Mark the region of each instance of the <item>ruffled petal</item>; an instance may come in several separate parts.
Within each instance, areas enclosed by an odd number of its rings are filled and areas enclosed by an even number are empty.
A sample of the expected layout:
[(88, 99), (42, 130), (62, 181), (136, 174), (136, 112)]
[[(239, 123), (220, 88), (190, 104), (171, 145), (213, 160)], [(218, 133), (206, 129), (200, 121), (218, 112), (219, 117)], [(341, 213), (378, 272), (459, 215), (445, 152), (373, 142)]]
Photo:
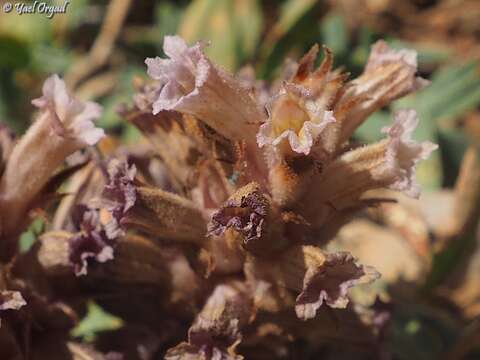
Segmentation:
[(205, 55), (203, 51), (205, 44), (197, 43), (190, 47), (179, 36), (166, 36), (164, 42), (164, 51), (170, 59), (149, 58), (145, 61), (148, 67), (148, 72), (151, 77), (163, 83), (163, 87), (153, 105), (153, 113), (156, 114), (164, 110), (173, 110), (196, 116), (228, 139), (243, 140), (250, 137), (254, 142), (256, 127), (251, 124), (259, 123), (264, 116), (259, 106), (244, 87), (231, 75), (214, 65)]
[(388, 187), (391, 189), (404, 192), (407, 195), (416, 198), (420, 196), (420, 187), (415, 179), (415, 172), (417, 163), (422, 160), (426, 160), (430, 156), (431, 152), (438, 148), (438, 145), (432, 143), (427, 141), (421, 143), (414, 141), (411, 137), (419, 121), (416, 111), (412, 109), (402, 110), (395, 113), (394, 118), (394, 124), (390, 127), (382, 128), (382, 132), (387, 134), (389, 139), (386, 154), (387, 169), (395, 173), (395, 179)]
[(54, 74), (45, 81), (42, 89), (43, 93), (42, 97), (32, 100), (32, 104), (36, 106), (45, 114), (45, 118), (50, 121), (52, 128), (56, 131), (57, 135), (64, 137), (71, 137), (83, 144), (90, 145), (96, 144), (104, 135), (103, 129), (94, 127), (94, 121), (100, 117), (102, 113), (102, 107), (94, 102), (82, 102), (72, 96), (68, 91), (65, 83), (58, 75)]
[(213, 214), (209, 227), (209, 234), (218, 236), (223, 234), (229, 227), (241, 233), (244, 237), (245, 243), (258, 239), (263, 235), (263, 230), (269, 207), (268, 199), (259, 191), (258, 185), (254, 184), (250, 184), (238, 190), (218, 211)]
[[(342, 120), (340, 143), (346, 141), (353, 133), (373, 112), (395, 100), (415, 91), (427, 85), (428, 81), (416, 76), (417, 68), (417, 54), (414, 50), (404, 49), (397, 50), (391, 49), (385, 41), (381, 40), (373, 45), (366, 67), (362, 75), (349, 83), (350, 87), (346, 92), (340, 101), (339, 106), (345, 106), (349, 110), (343, 111)], [(353, 105), (348, 106), (349, 102)]]
[(323, 263), (319, 265), (308, 267), (304, 278), (302, 291), (296, 300), (295, 310), (298, 317), (305, 320), (315, 317), (317, 311), (324, 303), (331, 308), (345, 308), (349, 301), (347, 295), (347, 290), (355, 285), (369, 283), (377, 279), (380, 275), (376, 270), (369, 266), (357, 265), (352, 255), (346, 252), (335, 253), (327, 254)]

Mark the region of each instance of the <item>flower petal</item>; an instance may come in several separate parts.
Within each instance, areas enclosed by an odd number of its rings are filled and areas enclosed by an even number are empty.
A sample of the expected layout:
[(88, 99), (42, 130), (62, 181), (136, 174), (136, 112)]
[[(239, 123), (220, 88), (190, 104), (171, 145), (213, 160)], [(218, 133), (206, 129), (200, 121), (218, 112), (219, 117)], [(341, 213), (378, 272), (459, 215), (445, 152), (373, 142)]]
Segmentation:
[(427, 159), (433, 150), (438, 149), (438, 145), (428, 142), (423, 142), (419, 143), (411, 139), (412, 134), (418, 124), (419, 120), (415, 110), (410, 109), (408, 110), (401, 110), (395, 113), (395, 120), (393, 126), (382, 129), (382, 132), (388, 134), (389, 142), (386, 154), (386, 160), (389, 168), (396, 173), (396, 178), (394, 182), (389, 184), (389, 188), (395, 190), (404, 192), (407, 195), (416, 198), (420, 196), (420, 187), (415, 180), (415, 175), (416, 165), (419, 161)]
[(339, 252), (326, 255), (325, 260), (322, 264), (307, 268), (304, 279), (302, 291), (297, 298), (295, 309), (298, 317), (305, 320), (315, 317), (317, 310), (321, 307), (323, 303), (332, 308), (345, 308), (348, 302), (347, 293), (348, 289), (356, 285), (361, 284), (369, 283), (377, 279), (381, 275), (371, 267), (356, 264), (355, 260), (351, 254), (346, 252)]
[(264, 115), (258, 105), (243, 86), (230, 74), (214, 65), (203, 53), (204, 44), (198, 43), (190, 47), (178, 36), (166, 36), (164, 42), (164, 51), (170, 59), (152, 58), (146, 59), (149, 75), (153, 78), (165, 83), (153, 105), (153, 113), (156, 114), (163, 110), (173, 110), (192, 115), (203, 121), (228, 139), (241, 140), (250, 137), (254, 142), (256, 128), (250, 124), (260, 123)]

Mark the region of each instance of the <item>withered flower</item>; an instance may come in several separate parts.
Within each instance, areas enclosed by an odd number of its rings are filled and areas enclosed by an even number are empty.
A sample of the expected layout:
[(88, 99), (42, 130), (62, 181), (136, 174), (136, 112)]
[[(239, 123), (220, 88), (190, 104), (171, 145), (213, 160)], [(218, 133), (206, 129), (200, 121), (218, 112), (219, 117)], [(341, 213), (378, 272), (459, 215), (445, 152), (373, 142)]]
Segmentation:
[(244, 237), (244, 241), (247, 243), (252, 240), (259, 239), (262, 235), (263, 226), (267, 215), (269, 206), (268, 201), (261, 192), (257, 184), (251, 183), (240, 190), (224, 203), (221, 208), (212, 215), (211, 222), (209, 226), (209, 234), (218, 236), (223, 234), (229, 227), (241, 233)]
[(114, 159), (108, 165), (109, 183), (104, 187), (103, 196), (107, 199), (105, 208), (112, 214), (111, 222), (107, 225), (106, 230), (109, 234), (111, 238), (119, 236), (114, 233), (118, 231), (122, 219), (127, 212), (134, 206), (136, 199), (136, 188), (134, 184), (136, 169), (134, 165), (129, 166), (127, 162)]
[(76, 275), (85, 275), (87, 272), (87, 259), (93, 259), (100, 263), (113, 259), (113, 251), (119, 237), (124, 236), (124, 231), (121, 226), (122, 220), (129, 209), (135, 204), (136, 198), (136, 191), (133, 181), (135, 176), (136, 170), (135, 166), (130, 166), (125, 162), (117, 160), (112, 160), (108, 166), (109, 181), (105, 186), (103, 193), (105, 198), (101, 203), (101, 207), (95, 207), (81, 206), (77, 207), (77, 216), (79, 220), (80, 232), (73, 235), (70, 239), (70, 262), (73, 264)]
[(111, 234), (117, 234), (117, 231), (106, 232), (106, 224), (102, 223), (100, 210), (96, 209), (85, 209), (82, 215), (82, 221), (80, 225), (81, 231), (73, 235), (69, 240), (69, 259), (74, 268), (74, 272), (78, 276), (87, 274), (88, 259), (93, 259), (100, 263), (113, 259), (113, 251), (114, 239)]
[(241, 341), (242, 337), (240, 331), (248, 322), (253, 312), (252, 303), (243, 284), (237, 282), (230, 284), (221, 284), (216, 287), (192, 325), (189, 330), (188, 335), (189, 340), (188, 343), (182, 343), (171, 349), (167, 353), (165, 359), (211, 359), (240, 360), (244, 358), (236, 353), (235, 349)]
[[(250, 256), (246, 264), (245, 271), (248, 281), (254, 290), (256, 306), (263, 310), (276, 312), (294, 305), (298, 318), (305, 320), (314, 318), (318, 310), (323, 304), (332, 308), (345, 308), (348, 303), (347, 290), (356, 285), (369, 283), (377, 279), (380, 275), (373, 267), (357, 264), (355, 258), (348, 252), (325, 253), (319, 247), (302, 245), (292, 247), (276, 258), (272, 259), (255, 257)], [(286, 289), (290, 290), (296, 296), (296, 300), (288, 293)]]

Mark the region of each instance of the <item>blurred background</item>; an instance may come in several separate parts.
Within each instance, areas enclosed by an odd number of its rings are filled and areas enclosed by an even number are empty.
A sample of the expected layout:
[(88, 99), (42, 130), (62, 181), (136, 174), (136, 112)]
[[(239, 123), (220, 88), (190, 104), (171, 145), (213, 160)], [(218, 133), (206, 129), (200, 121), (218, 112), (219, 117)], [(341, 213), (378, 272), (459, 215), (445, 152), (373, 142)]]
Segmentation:
[[(99, 125), (128, 144), (139, 139), (139, 132), (117, 115), (118, 105), (131, 102), (135, 83), (146, 77), (145, 57), (162, 56), (162, 38), (168, 34), (179, 34), (191, 43), (196, 40), (210, 40), (212, 45), (206, 50), (212, 59), (234, 73), (251, 64), (258, 78), (268, 81), (276, 78), (287, 58), (297, 59), (315, 43), (325, 44), (333, 50), (336, 66), (344, 67), (354, 77), (362, 71), (372, 43), (382, 38), (397, 48), (406, 47), (418, 50), (420, 75), (432, 81), (430, 86), (374, 114), (354, 135), (358, 142), (373, 142), (381, 137), (380, 129), (390, 123), (392, 110), (411, 106), (418, 111), (421, 121), (415, 136), (420, 140), (430, 140), (441, 146), (419, 170), (418, 177), (425, 190), (421, 200), (416, 203), (405, 199), (373, 211), (340, 232), (339, 241), (367, 263), (375, 266), (385, 275), (377, 285), (385, 296), (396, 300), (391, 345), (395, 357), (401, 359), (437, 359), (441, 355), (452, 359), (463, 358), (479, 359), (480, 329), (480, 251), (477, 244), (477, 228), (480, 211), (480, 162), (477, 148), (480, 134), (480, 0), (282, 0), (211, 0), (177, 1), (117, 0), (108, 1), (72, 0), (65, 14), (56, 14), (51, 20), (43, 14), (17, 14), (14, 8), (9, 14), (0, 9), (0, 119), (20, 135), (31, 123), (33, 110), (30, 100), (40, 95), (42, 81), (51, 73), (61, 74), (80, 97), (100, 102), (106, 110)], [(83, 323), (73, 336), (87, 336), (119, 326), (119, 322), (92, 304), (93, 321)], [(23, 238), (27, 247), (42, 230), (42, 225), (36, 221)], [(63, 0), (48, 2), (63, 6)]]

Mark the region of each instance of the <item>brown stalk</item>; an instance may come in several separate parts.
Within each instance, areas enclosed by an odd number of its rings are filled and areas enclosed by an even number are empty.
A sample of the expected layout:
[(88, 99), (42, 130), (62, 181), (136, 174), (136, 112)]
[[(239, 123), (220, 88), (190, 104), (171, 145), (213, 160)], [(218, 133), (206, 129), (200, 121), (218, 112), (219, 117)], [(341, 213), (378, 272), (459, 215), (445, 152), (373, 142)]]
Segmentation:
[(107, 8), (106, 14), (100, 31), (88, 55), (80, 59), (74, 64), (69, 72), (65, 75), (65, 79), (70, 88), (75, 88), (77, 84), (108, 62), (109, 57), (113, 50), (115, 42), (120, 32), (127, 15), (130, 6), (132, 2), (131, 0), (111, 0)]

